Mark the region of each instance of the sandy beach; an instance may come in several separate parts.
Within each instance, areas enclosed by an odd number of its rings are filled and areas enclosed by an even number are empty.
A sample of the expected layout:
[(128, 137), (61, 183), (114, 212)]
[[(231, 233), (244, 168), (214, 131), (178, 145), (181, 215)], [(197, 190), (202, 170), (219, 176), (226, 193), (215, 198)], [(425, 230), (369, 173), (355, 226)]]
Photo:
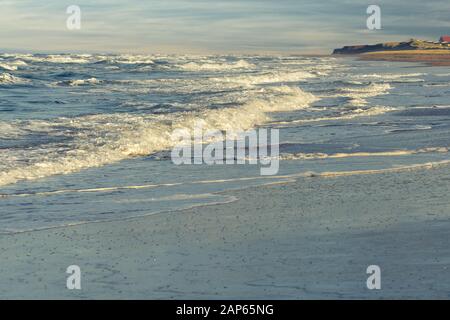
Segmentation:
[[(356, 1), (183, 1), (80, 1), (76, 3), (25, 1), (2, 1), (0, 60), (0, 300), (150, 300), (150, 313), (209, 318), (219, 315), (283, 317), (289, 304), (295, 312), (303, 311), (304, 300), (450, 300), (450, 32), (448, 18), (449, 1), (366, 4)], [(159, 305), (152, 300), (165, 300), (183, 310)]]
[(428, 65), (435, 66), (450, 66), (450, 50), (404, 50), (402, 51), (386, 51), (366, 53), (361, 55), (360, 58), (362, 60), (380, 61), (405, 62), (419, 62), (424, 63)]
[[(436, 169), (407, 171), (394, 174), (355, 175), (327, 178), (300, 178), (294, 182), (228, 192), (240, 200), (227, 204), (201, 207), (129, 220), (89, 224), (24, 233), (0, 236), (0, 268), (1, 298), (87, 298), (188, 299), (255, 299), (366, 298), (370, 299), (391, 298), (449, 298), (448, 267), (450, 260), (450, 240), (447, 233), (450, 223), (450, 170), (444, 166)], [(80, 265), (82, 272), (82, 290), (66, 290), (66, 267), (73, 264)], [(373, 264), (379, 265), (382, 271), (382, 289), (370, 291), (366, 287), (366, 267)]]
[[(450, 207), (449, 124), (448, 90), (450, 71), (411, 63), (360, 61), (356, 57), (312, 56), (259, 57), (213, 56), (205, 58), (178, 56), (20, 55), (4, 56), (11, 67), (19, 58), (30, 66), (2, 79), (6, 103), (18, 107), (4, 112), (10, 116), (1, 122), (0, 153), (0, 299), (350, 299), (449, 298), (450, 241), (448, 235)], [(260, 164), (175, 164), (170, 157), (172, 125), (190, 129), (200, 120), (210, 128), (235, 129), (279, 130), (279, 140), (270, 142), (279, 146), (279, 171), (272, 176), (261, 176)], [(66, 268), (76, 265), (81, 269), (81, 290), (68, 290)], [(381, 268), (381, 290), (367, 289), (367, 267), (375, 265)], [(36, 94), (28, 109), (21, 108), (30, 91)], [(142, 61), (149, 61), (148, 70), (143, 73)]]

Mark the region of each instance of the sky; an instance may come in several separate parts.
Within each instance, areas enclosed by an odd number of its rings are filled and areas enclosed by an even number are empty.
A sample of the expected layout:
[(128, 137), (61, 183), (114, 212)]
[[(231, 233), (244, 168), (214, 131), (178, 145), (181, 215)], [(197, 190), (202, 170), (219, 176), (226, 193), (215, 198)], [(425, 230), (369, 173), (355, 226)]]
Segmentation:
[[(436, 40), (443, 34), (450, 34), (450, 0), (381, 0), (377, 1), (343, 0), (143, 0), (0, 0), (0, 51), (45, 52), (160, 53), (292, 53), (329, 53), (332, 49), (346, 45), (377, 43), (387, 41), (403, 41), (412, 38)], [(366, 10), (370, 4), (380, 5), (382, 30), (368, 30), (366, 26), (367, 15)], [(71, 5), (78, 5), (81, 10), (81, 30), (69, 30), (65, 24), (69, 15), (65, 10)]]

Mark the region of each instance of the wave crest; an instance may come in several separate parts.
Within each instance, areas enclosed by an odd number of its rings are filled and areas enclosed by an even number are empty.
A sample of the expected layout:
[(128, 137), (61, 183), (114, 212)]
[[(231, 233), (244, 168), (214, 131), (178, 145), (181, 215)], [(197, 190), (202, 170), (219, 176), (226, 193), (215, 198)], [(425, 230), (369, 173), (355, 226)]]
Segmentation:
[(29, 80), (18, 77), (15, 76), (9, 73), (3, 73), (1, 74), (0, 75), (0, 84), (12, 85), (15, 84), (23, 84), (31, 82)]
[(224, 130), (235, 132), (245, 131), (270, 120), (270, 112), (278, 112), (306, 108), (318, 98), (298, 88), (282, 87), (264, 88), (259, 94), (261, 98), (251, 99), (241, 106), (180, 113), (159, 115), (151, 114), (144, 115), (134, 114), (104, 114), (84, 116), (72, 118), (60, 118), (49, 121), (37, 120), (16, 122), (12, 127), (29, 132), (44, 132), (49, 135), (61, 135), (60, 130), (64, 130), (64, 136), (72, 138), (63, 146), (57, 143), (53, 144), (46, 144), (44, 149), (35, 148), (18, 150), (6, 150), (0, 156), (0, 185), (10, 184), (22, 180), (36, 179), (58, 174), (65, 174), (112, 163), (132, 157), (146, 155), (159, 151), (170, 149), (173, 145), (171, 135), (174, 129), (185, 129), (192, 131), (197, 122), (201, 120), (205, 130)]

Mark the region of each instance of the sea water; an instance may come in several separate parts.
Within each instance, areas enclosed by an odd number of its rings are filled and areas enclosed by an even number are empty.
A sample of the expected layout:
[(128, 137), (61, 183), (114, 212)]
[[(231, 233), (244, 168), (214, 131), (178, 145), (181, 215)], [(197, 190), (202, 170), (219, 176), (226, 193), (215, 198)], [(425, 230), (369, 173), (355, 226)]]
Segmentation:
[[(271, 183), (287, 182), (304, 177), (324, 178), (352, 174), (396, 173), (401, 170), (428, 170), (436, 166), (446, 166), (449, 160), (450, 130), (450, 68), (433, 68), (414, 63), (370, 62), (330, 56), (260, 56), (238, 55), (213, 56), (163, 55), (37, 54), (0, 54), (0, 232), (9, 233), (100, 221), (125, 219), (154, 214), (168, 214), (178, 209), (236, 201), (237, 197), (224, 194), (228, 190), (242, 190)], [(280, 170), (276, 176), (261, 176), (259, 165), (175, 165), (170, 159), (170, 151), (173, 146), (171, 135), (175, 129), (191, 129), (199, 120), (207, 129), (237, 132), (260, 128), (280, 129)]]

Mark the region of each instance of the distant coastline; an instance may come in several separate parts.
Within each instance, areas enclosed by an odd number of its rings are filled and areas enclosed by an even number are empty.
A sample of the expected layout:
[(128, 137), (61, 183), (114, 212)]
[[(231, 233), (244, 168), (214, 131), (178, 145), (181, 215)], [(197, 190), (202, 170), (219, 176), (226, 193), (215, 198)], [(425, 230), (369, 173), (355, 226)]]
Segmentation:
[(435, 42), (422, 40), (412, 39), (406, 42), (391, 42), (372, 45), (364, 45), (346, 46), (333, 50), (333, 55), (358, 55), (361, 60), (391, 61), (408, 62), (422, 62), (434, 66), (450, 66), (450, 43), (442, 40), (447, 38), (444, 35), (440, 40), (441, 41)]

